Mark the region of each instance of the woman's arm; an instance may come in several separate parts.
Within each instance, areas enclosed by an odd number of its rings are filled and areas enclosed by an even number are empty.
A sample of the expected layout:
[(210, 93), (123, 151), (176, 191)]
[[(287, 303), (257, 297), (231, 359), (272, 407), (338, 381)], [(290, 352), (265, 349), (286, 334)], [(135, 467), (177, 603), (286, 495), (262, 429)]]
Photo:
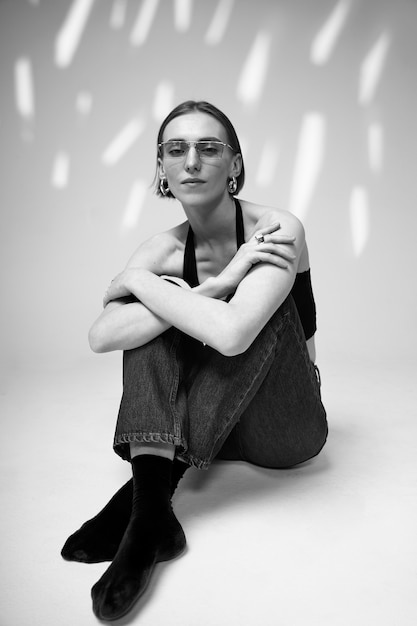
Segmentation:
[[(159, 317), (140, 302), (131, 302), (124, 298), (120, 298), (109, 302), (92, 326), (89, 332), (89, 344), (92, 350), (97, 353), (102, 353), (117, 350), (128, 350), (144, 345), (167, 330), (172, 324)], [(216, 297), (216, 287), (209, 280), (193, 289), (198, 293), (207, 297)], [(181, 281), (179, 286), (171, 285), (176, 289), (187, 288), (185, 281)]]
[[(92, 325), (88, 337), (90, 346), (93, 351), (99, 353), (120, 350), (132, 349), (143, 345), (169, 328), (171, 324), (160, 318), (140, 302), (132, 298), (132, 294), (125, 290), (114, 299), (104, 303), (104, 309)], [(159, 234), (141, 244), (129, 260), (125, 271), (133, 266), (141, 267), (158, 274), (162, 274), (168, 271), (176, 272), (178, 249), (177, 238), (170, 232)]]
[(145, 344), (169, 328), (171, 324), (160, 318), (139, 302), (125, 302), (121, 299), (109, 302), (92, 326), (88, 336), (90, 348), (97, 353), (102, 353), (117, 350), (126, 350), (135, 348)]
[[(162, 280), (150, 271), (137, 268), (129, 268), (123, 275), (123, 283), (128, 292), (132, 293), (152, 312), (167, 323), (174, 326), (193, 337), (209, 345), (226, 356), (233, 356), (246, 350), (251, 344), (265, 324), (289, 294), (295, 279), (299, 260), (305, 243), (303, 226), (295, 216), (288, 214), (281, 222), (281, 234), (295, 239), (288, 247), (288, 254), (295, 256), (294, 262), (288, 264), (284, 267), (270, 263), (260, 263), (252, 267), (240, 282), (232, 299), (228, 303), (191, 291), (180, 289)], [(226, 278), (221, 276), (209, 279), (212, 288), (218, 285), (221, 292), (221, 281)]]
[[(175, 240), (170, 234), (164, 233), (144, 243), (131, 258), (126, 269), (113, 281), (105, 295), (104, 310), (94, 323), (89, 333), (89, 342), (92, 350), (99, 353), (108, 351), (133, 349), (145, 344), (168, 329), (172, 324), (145, 306), (140, 298), (132, 302), (131, 291), (124, 282), (125, 277), (131, 274), (128, 270), (147, 269), (157, 276), (163, 272), (170, 271), (177, 277), (183, 260), (183, 250), (176, 247)], [(284, 268), (296, 259), (292, 251), (286, 249), (294, 244), (294, 238), (281, 233), (279, 224), (275, 223), (256, 231), (267, 236), (268, 242), (259, 246), (254, 237), (240, 248), (235, 256), (217, 279), (210, 278), (191, 290), (195, 293), (208, 298), (220, 299), (232, 293), (253, 264), (267, 262), (276, 264)], [(190, 289), (182, 279), (174, 278), (181, 287)]]

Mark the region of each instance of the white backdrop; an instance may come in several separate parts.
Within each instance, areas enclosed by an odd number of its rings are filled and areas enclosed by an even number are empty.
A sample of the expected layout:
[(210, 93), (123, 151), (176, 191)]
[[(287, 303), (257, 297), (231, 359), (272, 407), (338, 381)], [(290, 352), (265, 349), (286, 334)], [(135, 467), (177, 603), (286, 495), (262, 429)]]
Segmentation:
[(415, 231), (417, 226), (415, 172), (417, 44), (415, 34), (417, 3), (412, 0), (280, 0), (160, 0), (3, 0), (0, 4), (0, 98), (2, 337), (3, 368), (9, 375), (17, 368), (59, 367), (94, 357), (87, 346), (87, 329), (100, 310), (102, 294), (112, 276), (120, 271), (138, 242), (184, 218), (176, 203), (157, 199), (150, 188), (154, 173), (155, 139), (161, 119), (171, 107), (188, 98), (207, 99), (223, 109), (233, 121), (243, 142), (248, 180), (241, 197), (287, 208), (299, 214), (306, 225), (319, 318), (318, 353), (378, 358), (393, 363), (413, 358), (416, 347), (416, 290), (412, 272), (416, 265)]
[(328, 445), (315, 461), (281, 473), (240, 463), (219, 463), (209, 472), (188, 472), (174, 503), (190, 545), (188, 557), (158, 568), (147, 595), (126, 621), (155, 626), (166, 623), (190, 626), (224, 625), (359, 626), (413, 626), (417, 623), (415, 595), (416, 371), (416, 217), (417, 0), (0, 0), (0, 171), (1, 373), (0, 534), (2, 540), (1, 625), (64, 626), (96, 624), (88, 591), (108, 565), (79, 566), (63, 562), (59, 555), (65, 537), (98, 511), (127, 476), (129, 467), (110, 451), (121, 390), (121, 354), (95, 355), (88, 349), (87, 330), (100, 311), (103, 290), (142, 240), (184, 218), (177, 203), (158, 199), (152, 194), (156, 134), (163, 115), (187, 98), (211, 100), (231, 117), (242, 140), (247, 171), (243, 198), (290, 209), (302, 217), (307, 232), (318, 313), (318, 358), (330, 428)]

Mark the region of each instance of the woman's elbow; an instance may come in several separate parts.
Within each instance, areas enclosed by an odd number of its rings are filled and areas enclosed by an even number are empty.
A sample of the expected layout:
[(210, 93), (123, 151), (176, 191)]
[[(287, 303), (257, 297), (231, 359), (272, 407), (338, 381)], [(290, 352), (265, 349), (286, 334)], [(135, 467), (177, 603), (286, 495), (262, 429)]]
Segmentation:
[(242, 341), (234, 343), (227, 347), (227, 351), (223, 352), (224, 356), (230, 357), (237, 356), (243, 353), (250, 347), (250, 343), (246, 341)]
[(92, 351), (96, 353), (103, 353), (109, 351), (109, 350), (102, 332), (100, 331), (100, 327), (96, 324), (94, 324), (89, 331), (88, 335), (88, 339), (89, 345)]
[(229, 347), (228, 347), (224, 350), (219, 350), (223, 356), (229, 357), (233, 357), (238, 355), (241, 354), (246, 351), (247, 348), (242, 348), (238, 346), (231, 346)]
[(221, 337), (216, 337), (216, 345), (211, 346), (223, 355), (223, 356), (230, 357), (236, 356), (246, 351), (252, 343), (248, 337), (241, 333), (237, 332), (229, 331)]

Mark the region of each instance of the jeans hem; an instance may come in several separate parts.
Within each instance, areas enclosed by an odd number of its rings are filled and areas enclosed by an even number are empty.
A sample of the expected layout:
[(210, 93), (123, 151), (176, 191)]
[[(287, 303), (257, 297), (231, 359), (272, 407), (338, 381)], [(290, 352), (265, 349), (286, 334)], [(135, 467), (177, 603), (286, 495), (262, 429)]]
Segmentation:
[(211, 461), (207, 460), (203, 460), (192, 455), (187, 453), (181, 453), (177, 455), (178, 459), (197, 469), (202, 470), (207, 470), (211, 464)]
[(169, 444), (184, 450), (187, 446), (183, 439), (170, 433), (136, 432), (132, 433), (124, 433), (116, 436), (114, 440), (113, 447), (114, 451), (125, 460), (130, 460), (128, 455), (125, 452), (125, 446), (131, 443), (158, 443)]

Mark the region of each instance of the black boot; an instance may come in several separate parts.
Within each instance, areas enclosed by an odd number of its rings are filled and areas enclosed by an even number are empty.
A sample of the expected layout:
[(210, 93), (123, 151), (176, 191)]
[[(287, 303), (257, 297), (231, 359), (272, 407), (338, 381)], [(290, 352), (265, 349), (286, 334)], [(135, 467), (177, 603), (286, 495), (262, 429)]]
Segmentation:
[(184, 550), (186, 543), (184, 532), (173, 512), (171, 504), (171, 486), (172, 461), (162, 457), (151, 455), (140, 455), (132, 458), (133, 480), (133, 500), (131, 517), (116, 555), (111, 565), (92, 589), (93, 611), (98, 618), (104, 620), (115, 620), (126, 614), (145, 591), (156, 563), (173, 559)]
[[(121, 487), (101, 511), (94, 517), (86, 522), (68, 538), (63, 547), (61, 553), (62, 557), (67, 560), (88, 563), (96, 563), (106, 561), (112, 561), (117, 552), (120, 543), (130, 519), (132, 507), (133, 479), (131, 479)], [(172, 469), (171, 496), (173, 495), (180, 480), (189, 466), (175, 458)]]

